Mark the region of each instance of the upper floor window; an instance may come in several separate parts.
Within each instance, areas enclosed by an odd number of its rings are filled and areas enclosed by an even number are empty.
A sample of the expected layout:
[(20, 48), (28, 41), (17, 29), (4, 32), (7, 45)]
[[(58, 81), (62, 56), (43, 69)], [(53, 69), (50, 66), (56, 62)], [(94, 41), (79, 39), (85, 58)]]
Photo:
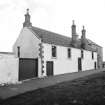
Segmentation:
[(94, 59), (94, 52), (92, 50), (92, 59)]
[(81, 52), (81, 58), (84, 58), (84, 53), (82, 49)]
[(20, 46), (17, 46), (17, 56), (20, 57)]
[(52, 57), (56, 57), (57, 53), (56, 48), (56, 46), (52, 46)]
[(68, 48), (68, 58), (71, 58), (71, 50), (72, 49)]

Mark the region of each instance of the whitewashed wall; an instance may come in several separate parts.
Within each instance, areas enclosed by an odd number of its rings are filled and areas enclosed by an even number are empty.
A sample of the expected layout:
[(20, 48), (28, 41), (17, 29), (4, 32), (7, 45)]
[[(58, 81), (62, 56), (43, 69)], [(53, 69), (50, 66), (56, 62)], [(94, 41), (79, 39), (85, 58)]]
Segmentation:
[(40, 38), (36, 35), (34, 35), (36, 34), (31, 31), (33, 30), (28, 29), (30, 28), (24, 27), (21, 31), (18, 38), (17, 39), (14, 45), (13, 46), (13, 51), (16, 57), (17, 57), (17, 52), (18, 54), (17, 47), (20, 46), (20, 58), (38, 58), (38, 77), (41, 77), (41, 59), (39, 55), (39, 50), (40, 46), (39, 45), (41, 42)]
[(92, 53), (91, 51), (88, 51), (84, 50), (84, 58), (82, 60), (82, 71), (90, 70), (95, 69), (94, 65), (95, 61), (97, 64), (97, 53), (95, 51), (94, 53), (93, 51), (94, 57), (94, 59), (92, 59)]
[(19, 65), (18, 67), (18, 61), (19, 63), (18, 58), (15, 58), (14, 55), (6, 54), (0, 54), (0, 84), (2, 84), (7, 83), (5, 84), (10, 83), (8, 84), (13, 83), (19, 82), (18, 81), (18, 71), (19, 73), (18, 69)]
[[(43, 71), (44, 69), (44, 74), (42, 75), (46, 76), (46, 61), (53, 61), (54, 63), (54, 75), (62, 74), (67, 73), (78, 72), (78, 58), (81, 57), (81, 51), (80, 49), (72, 48), (71, 49), (71, 58), (68, 58), (67, 53), (67, 47), (59, 46), (57, 46), (57, 58), (53, 59), (55, 58), (52, 58), (51, 52), (52, 48), (50, 44), (46, 44), (44, 43), (43, 45), (44, 49), (43, 47), (44, 54), (43, 52), (44, 58), (44, 67)], [(97, 53), (94, 52), (94, 60), (92, 60), (92, 58), (91, 51), (82, 50), (84, 51), (84, 59), (82, 59), (82, 67), (83, 71), (87, 70), (94, 69), (94, 62), (97, 61)]]
[(20, 57), (23, 58), (37, 58), (39, 54), (39, 43), (41, 43), (41, 40), (37, 38), (39, 37), (35, 36), (35, 34), (26, 27), (24, 28), (23, 28), (21, 32), (14, 45), (13, 46), (13, 51), (15, 54), (17, 58), (17, 54), (18, 50), (17, 52), (17, 46), (20, 46)]
[(78, 70), (78, 59), (76, 58), (80, 57), (80, 53), (81, 53), (79, 49), (77, 49), (71, 48), (72, 55), (71, 56), (73, 57), (69, 58), (68, 59), (67, 51), (67, 47), (59, 46), (57, 46), (57, 58), (53, 59), (55, 58), (52, 58), (51, 51), (51, 45), (47, 44), (43, 44), (44, 48), (44, 74), (46, 77), (46, 61), (54, 61), (54, 75), (62, 74), (66, 73), (77, 72)]

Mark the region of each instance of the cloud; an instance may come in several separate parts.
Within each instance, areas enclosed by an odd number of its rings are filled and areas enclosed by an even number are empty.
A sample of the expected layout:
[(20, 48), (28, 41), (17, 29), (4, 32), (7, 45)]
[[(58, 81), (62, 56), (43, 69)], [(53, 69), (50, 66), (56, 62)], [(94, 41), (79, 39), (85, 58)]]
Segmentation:
[(3, 0), (1, 1), (0, 2), (0, 12), (4, 11), (3, 12), (5, 11), (3, 10), (6, 10), (11, 7), (11, 1), (9, 0)]
[(30, 8), (30, 9), (33, 13), (36, 9), (40, 8), (44, 8), (48, 13), (51, 9), (52, 10), (54, 2), (54, 0), (23, 0), (27, 3), (27, 7)]
[(0, 4), (0, 11), (6, 9), (11, 5), (7, 3), (5, 4)]
[(39, 5), (39, 4), (33, 0), (24, 0), (27, 4), (27, 8), (31, 9), (31, 11), (33, 11), (40, 6)]

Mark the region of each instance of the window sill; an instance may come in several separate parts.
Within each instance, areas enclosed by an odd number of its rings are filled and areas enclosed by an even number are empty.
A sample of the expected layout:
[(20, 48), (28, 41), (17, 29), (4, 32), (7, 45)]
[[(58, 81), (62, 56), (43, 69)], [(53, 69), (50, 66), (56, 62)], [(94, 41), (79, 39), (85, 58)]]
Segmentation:
[(57, 57), (50, 57), (53, 59), (57, 59)]

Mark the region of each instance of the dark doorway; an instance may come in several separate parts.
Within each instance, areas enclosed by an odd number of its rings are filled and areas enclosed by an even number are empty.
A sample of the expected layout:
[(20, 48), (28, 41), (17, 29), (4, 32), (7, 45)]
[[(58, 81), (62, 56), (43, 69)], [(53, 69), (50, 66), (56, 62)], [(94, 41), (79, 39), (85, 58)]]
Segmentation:
[(82, 63), (81, 58), (78, 58), (78, 71), (82, 71)]
[(94, 62), (94, 67), (96, 71), (97, 65), (97, 64), (98, 63)]
[(52, 76), (53, 74), (53, 61), (47, 61), (46, 65), (47, 75), (48, 76)]
[(22, 80), (33, 78), (38, 76), (38, 59), (22, 58), (19, 58), (19, 81)]

